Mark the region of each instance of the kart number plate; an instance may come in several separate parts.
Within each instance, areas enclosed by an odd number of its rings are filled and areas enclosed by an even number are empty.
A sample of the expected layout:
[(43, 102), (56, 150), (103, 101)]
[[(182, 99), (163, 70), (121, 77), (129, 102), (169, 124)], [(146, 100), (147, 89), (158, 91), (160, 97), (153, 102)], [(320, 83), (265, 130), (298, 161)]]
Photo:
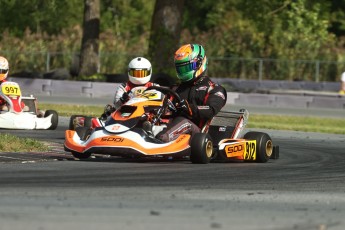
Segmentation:
[(4, 84), (4, 82), (1, 86), (1, 91), (2, 89), (3, 94), (10, 96), (20, 96), (21, 94), (20, 87), (18, 85), (14, 85)]
[(256, 142), (255, 140), (253, 141), (249, 141), (233, 144), (229, 145), (225, 147), (225, 152), (228, 158), (235, 157), (239, 157), (244, 160), (252, 161), (256, 160)]
[(252, 161), (256, 160), (256, 141), (247, 141), (245, 145), (244, 161), (245, 160), (252, 160)]

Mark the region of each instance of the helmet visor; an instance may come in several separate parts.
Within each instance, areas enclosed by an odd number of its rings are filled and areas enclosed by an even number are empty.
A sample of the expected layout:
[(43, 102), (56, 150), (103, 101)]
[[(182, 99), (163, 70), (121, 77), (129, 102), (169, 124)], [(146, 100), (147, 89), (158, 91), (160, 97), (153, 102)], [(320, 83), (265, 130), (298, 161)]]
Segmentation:
[(179, 75), (183, 75), (191, 71), (196, 70), (198, 69), (199, 65), (198, 66), (198, 62), (197, 60), (193, 60), (189, 62), (179, 63), (177, 63), (175, 64), (176, 70), (178, 74)]
[(129, 69), (129, 75), (137, 78), (141, 78), (146, 77), (150, 75), (150, 70), (148, 69)]
[(0, 69), (0, 74), (6, 74), (8, 71), (8, 69)]

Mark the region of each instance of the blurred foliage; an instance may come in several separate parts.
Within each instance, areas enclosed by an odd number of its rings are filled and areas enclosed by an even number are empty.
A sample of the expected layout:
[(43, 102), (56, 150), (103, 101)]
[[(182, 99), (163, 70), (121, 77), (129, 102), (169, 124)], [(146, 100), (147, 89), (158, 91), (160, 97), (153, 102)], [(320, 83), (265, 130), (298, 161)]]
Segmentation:
[(10, 35), (21, 37), (23, 37), (27, 29), (28, 29), (34, 33), (43, 33), (51, 35), (59, 34), (61, 30), (67, 27), (73, 26), (82, 22), (83, 14), (83, 1), (79, 0), (6, 0), (0, 0), (0, 25), (1, 31), (8, 30)]
[[(344, 54), (345, 40), (345, 0), (260, 0), (256, 1), (246, 0), (205, 0), (201, 1), (185, 1), (183, 28), (180, 43), (199, 43), (204, 45), (209, 59), (209, 76), (240, 78), (258, 78), (261, 73), (265, 79), (313, 80), (318, 77), (322, 81), (337, 81), (341, 72), (345, 70), (345, 58)], [(41, 72), (60, 67), (70, 67), (78, 57), (81, 44), (83, 7), (83, 0), (0, 0), (0, 51), (0, 55), (5, 55), (10, 60), (11, 72), (27, 70)], [(136, 55), (147, 56), (151, 23), (155, 0), (101, 0), (101, 24), (100, 45), (101, 73), (124, 73), (129, 60)]]

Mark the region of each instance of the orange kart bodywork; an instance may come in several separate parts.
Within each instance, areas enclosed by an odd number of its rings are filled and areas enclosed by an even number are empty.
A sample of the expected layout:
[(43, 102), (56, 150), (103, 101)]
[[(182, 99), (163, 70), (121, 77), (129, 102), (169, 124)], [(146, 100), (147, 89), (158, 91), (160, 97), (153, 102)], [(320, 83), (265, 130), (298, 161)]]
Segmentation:
[(127, 132), (122, 134), (116, 135), (110, 135), (106, 133), (102, 130), (96, 131), (92, 133), (88, 140), (84, 141), (81, 140), (75, 130), (66, 130), (65, 138), (65, 147), (72, 151), (89, 154), (88, 153), (100, 152), (104, 154), (115, 155), (140, 155), (145, 156), (182, 154), (186, 152), (190, 147), (189, 143), (190, 141), (190, 135), (184, 134), (175, 140), (171, 142), (167, 143), (148, 143), (143, 140), (139, 135), (133, 132)]
[(207, 131), (213, 140), (214, 148), (214, 160), (223, 161), (250, 161), (264, 163), (271, 159), (279, 159), (279, 146), (274, 146), (271, 138), (267, 133), (259, 132), (250, 132), (244, 133), (244, 129), (247, 123), (249, 114), (247, 110), (242, 109), (238, 112), (232, 111), (221, 111), (211, 120)]
[(250, 140), (250, 141), (243, 139), (225, 139), (227, 140), (222, 140), (219, 144), (219, 149), (223, 151), (225, 155), (228, 159), (248, 161), (255, 161), (256, 159), (256, 150), (255, 152), (256, 146), (256, 141), (254, 140)]
[[(207, 163), (213, 160), (227, 161), (232, 160), (266, 162), (270, 159), (278, 159), (278, 147), (273, 146), (272, 140), (268, 134), (260, 132), (249, 132), (243, 135), (243, 130), (246, 125), (248, 113), (245, 109), (238, 112), (233, 112), (221, 111), (211, 120), (204, 126), (201, 132), (193, 135), (185, 134), (181, 133), (176, 140), (165, 143), (155, 137), (158, 133), (167, 127), (167, 115), (176, 109), (170, 100), (171, 96), (178, 97), (174, 92), (169, 89), (161, 87), (151, 87), (132, 98), (118, 109), (111, 114), (106, 121), (96, 118), (92, 118), (92, 121), (86, 117), (83, 118), (83, 127), (75, 127), (75, 124), (79, 125), (82, 122), (73, 122), (77, 118), (72, 116), (70, 122), (70, 129), (65, 131), (65, 150), (71, 152), (74, 157), (81, 159), (88, 158), (92, 154), (102, 154), (127, 157), (138, 156), (189, 157), (192, 163)], [(90, 127), (84, 127), (89, 123)]]
[[(83, 124), (89, 123), (91, 127), (75, 127), (75, 123), (79, 126), (80, 122), (70, 121), (70, 129), (65, 131), (65, 150), (71, 152), (75, 157), (80, 159), (87, 158), (92, 154), (103, 154), (107, 155), (128, 157), (137, 156), (170, 156), (179, 157), (190, 156), (194, 145), (195, 154), (206, 154), (207, 157), (201, 156), (192, 157), (196, 163), (208, 163), (212, 153), (212, 144), (211, 140), (207, 134), (197, 135), (192, 139), (190, 135), (181, 133), (176, 140), (165, 143), (155, 137), (155, 136), (167, 126), (169, 112), (168, 110), (174, 106), (170, 100), (171, 95), (154, 90), (143, 91), (132, 98), (109, 116), (106, 121), (102, 121), (98, 118), (92, 118), (92, 122), (86, 121), (90, 119), (84, 117)], [(172, 94), (171, 89), (162, 88), (157, 88)], [(95, 124), (100, 124), (99, 126), (93, 127)], [(73, 115), (71, 118), (76, 119)]]

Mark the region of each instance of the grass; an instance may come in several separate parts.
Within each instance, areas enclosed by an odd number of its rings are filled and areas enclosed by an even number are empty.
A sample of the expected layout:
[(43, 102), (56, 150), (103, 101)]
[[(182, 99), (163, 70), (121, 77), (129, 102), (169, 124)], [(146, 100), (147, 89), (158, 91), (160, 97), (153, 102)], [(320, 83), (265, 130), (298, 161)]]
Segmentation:
[(56, 110), (59, 114), (59, 116), (65, 116), (69, 117), (69, 116), (78, 114), (83, 115), (94, 116), (99, 117), (103, 112), (105, 105), (99, 106), (90, 105), (90, 106), (83, 105), (65, 104), (41, 104), (40, 103), (39, 108), (43, 110), (47, 110), (49, 109)]
[(263, 115), (253, 114), (249, 116), (248, 128), (259, 128), (266, 129), (285, 130), (298, 131), (311, 132), (328, 133), (339, 134), (345, 134), (345, 118), (324, 118), (308, 116), (295, 116), (273, 115)]
[[(39, 141), (34, 139), (17, 137), (13, 135), (0, 133), (0, 152), (41, 152), (47, 151), (50, 149), (46, 145)], [(73, 105), (51, 104), (40, 104), (39, 107), (44, 110), (51, 109), (56, 110), (59, 114), (59, 116), (70, 116), (76, 114), (83, 114), (91, 116), (100, 116), (103, 112), (104, 106), (85, 106)]]
[[(277, 115), (273, 115), (251, 114), (249, 118), (248, 128), (276, 129), (281, 130), (302, 131), (309, 132), (331, 133), (336, 134), (345, 134), (345, 118), (324, 118), (309, 116), (297, 116)], [(103, 112), (104, 106), (67, 105), (51, 104), (41, 104), (42, 109), (52, 109), (57, 110), (60, 116), (70, 116), (74, 114), (80, 114), (92, 116), (100, 116)]]
[(21, 138), (13, 135), (0, 133), (0, 151), (3, 152), (38, 152), (47, 151), (49, 150), (48, 146), (45, 145), (41, 142), (37, 140), (29, 138)]
[[(273, 129), (310, 132), (330, 133), (337, 134), (345, 134), (345, 118), (324, 118), (308, 116), (296, 116), (274, 115), (251, 114), (249, 120), (247, 127), (250, 128)], [(29, 138), (21, 138), (7, 134), (0, 134), (0, 151), (5, 152), (28, 152), (47, 151), (48, 147), (39, 141)], [(40, 108), (44, 110), (51, 109), (58, 111), (59, 116), (69, 116), (77, 114), (93, 116), (100, 116), (103, 112), (104, 106), (91, 106), (50, 104), (40, 104)]]

